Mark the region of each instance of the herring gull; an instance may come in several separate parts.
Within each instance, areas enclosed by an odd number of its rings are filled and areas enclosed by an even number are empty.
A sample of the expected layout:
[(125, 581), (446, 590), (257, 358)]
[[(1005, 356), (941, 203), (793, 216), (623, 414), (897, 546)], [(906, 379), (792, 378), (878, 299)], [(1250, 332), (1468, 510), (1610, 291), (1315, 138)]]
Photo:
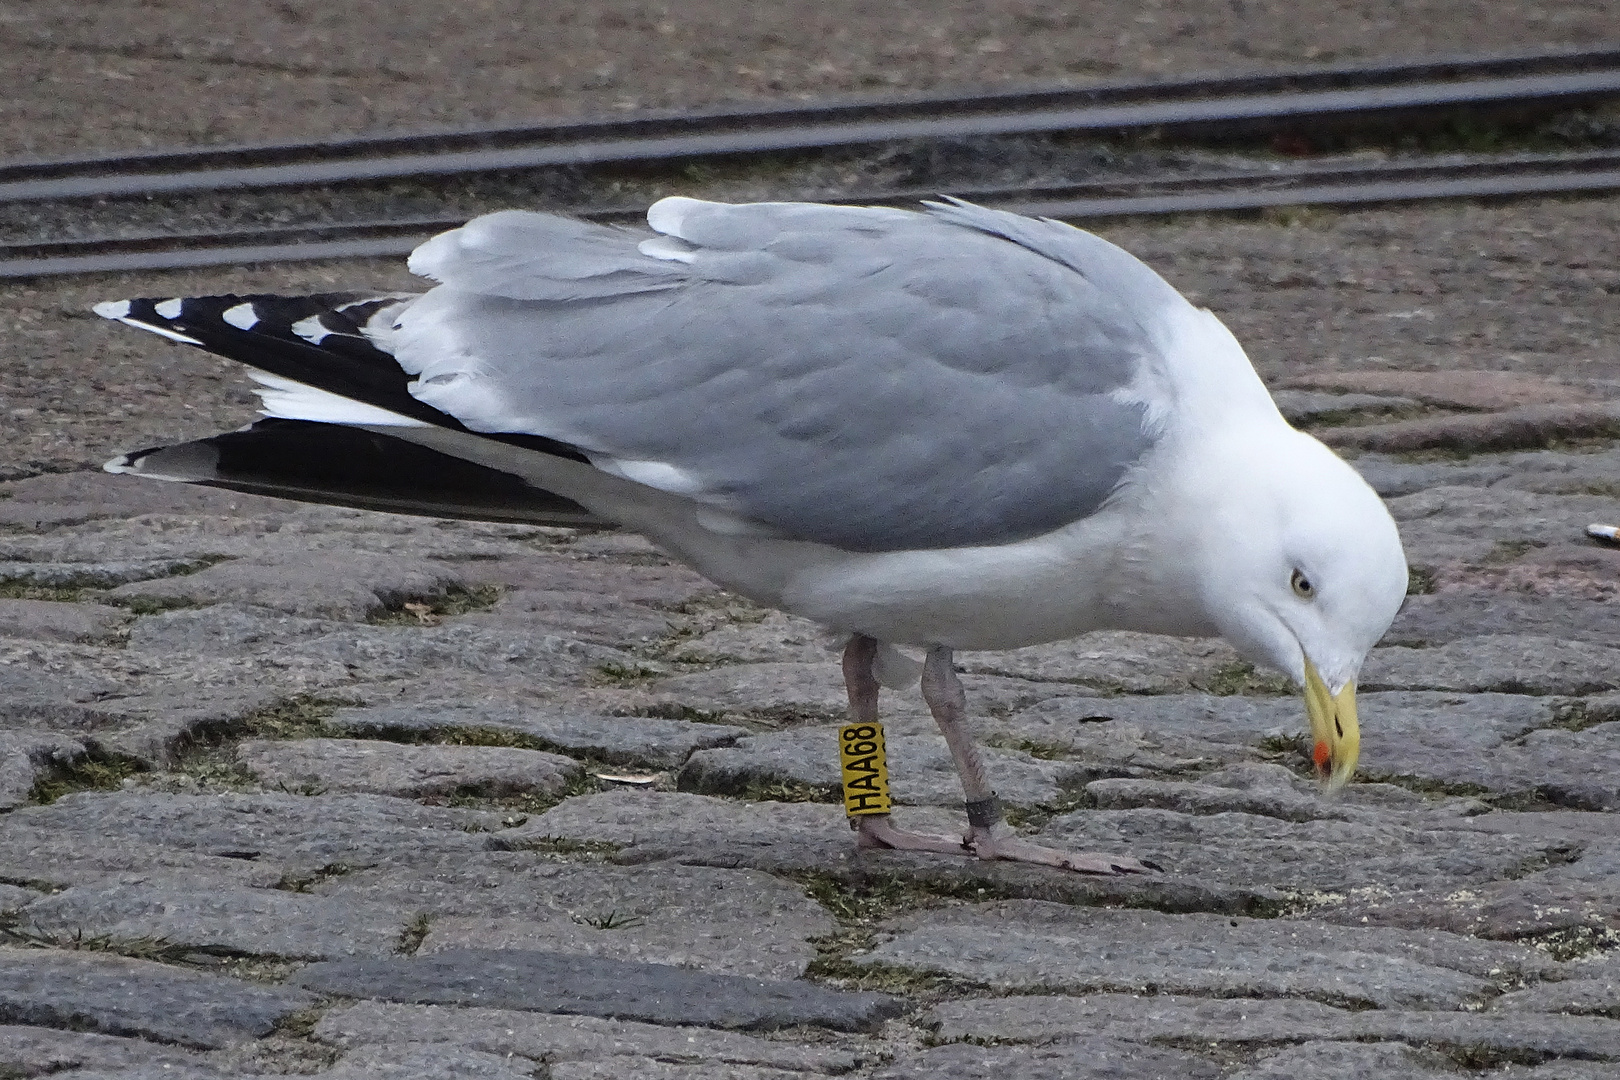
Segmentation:
[[(1282, 418), (1232, 333), (1126, 251), (1075, 227), (947, 200), (913, 210), (786, 203), (731, 205), (671, 197), (650, 207), (647, 231), (604, 227), (544, 213), (503, 210), (418, 246), (408, 267), (439, 284), (419, 294), (206, 297), (104, 302), (97, 313), (235, 359), (254, 369), (266, 419), (235, 433), (116, 457), (109, 471), (301, 499), (432, 515), (562, 524), (613, 522), (641, 533), (719, 585), (847, 636), (842, 663), (854, 722), (876, 720), (879, 685), (918, 685), (950, 749), (962, 782), (968, 826), (960, 837), (906, 832), (884, 814), (852, 818), (859, 846), (974, 854), (1107, 874), (1147, 869), (1129, 856), (1058, 851), (1014, 836), (1005, 825), (967, 716), (952, 650), (1011, 649), (1105, 629), (1226, 638), (1245, 659), (1277, 669), (1302, 685), (1317, 769), (1335, 787), (1350, 779), (1359, 751), (1354, 680), (1403, 601), (1408, 575), (1396, 528), (1381, 500), (1348, 464)], [(921, 667), (895, 646), (922, 649)]]

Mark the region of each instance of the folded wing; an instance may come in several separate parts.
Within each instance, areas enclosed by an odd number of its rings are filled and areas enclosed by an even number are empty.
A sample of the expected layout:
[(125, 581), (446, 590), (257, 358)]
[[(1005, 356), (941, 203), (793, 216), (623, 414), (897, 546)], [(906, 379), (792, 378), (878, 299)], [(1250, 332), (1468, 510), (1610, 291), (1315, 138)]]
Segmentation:
[(416, 379), (411, 394), (477, 431), (538, 433), (579, 448), (597, 467), (755, 519), (782, 533), (853, 550), (876, 551), (1004, 543), (1049, 531), (1096, 511), (1156, 438), (1143, 392), (1160, 359), (1154, 335), (1167, 307), (1186, 303), (1147, 267), (1106, 242), (1070, 227), (954, 203), (923, 212), (801, 204), (724, 205), (668, 198), (648, 213), (655, 237), (514, 211), (481, 219), (419, 248), (411, 267), (442, 284), (401, 311), (384, 344)]

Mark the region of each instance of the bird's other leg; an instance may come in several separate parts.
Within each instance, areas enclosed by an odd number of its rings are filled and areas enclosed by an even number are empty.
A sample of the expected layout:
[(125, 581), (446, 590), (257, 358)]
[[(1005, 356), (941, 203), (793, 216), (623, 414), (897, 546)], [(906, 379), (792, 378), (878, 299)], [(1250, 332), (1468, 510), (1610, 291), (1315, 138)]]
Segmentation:
[(968, 730), (965, 691), (954, 670), (951, 648), (936, 645), (928, 650), (921, 682), (923, 696), (949, 747), (962, 783), (970, 829), (966, 843), (980, 858), (1029, 862), (1087, 873), (1108, 874), (1145, 872), (1151, 868), (1133, 858), (1094, 853), (1073, 853), (1038, 845), (1011, 835), (1003, 823), (1002, 811), (987, 777), (983, 753)]
[[(879, 686), (873, 670), (878, 648), (877, 640), (857, 633), (849, 641), (843, 654), (843, 668), (850, 705), (851, 723), (876, 723), (878, 719), (878, 702)], [(862, 814), (851, 819), (852, 826), (857, 832), (857, 846), (861, 848), (883, 848), (956, 854), (971, 854), (962, 838), (904, 831), (894, 826), (889, 814)]]

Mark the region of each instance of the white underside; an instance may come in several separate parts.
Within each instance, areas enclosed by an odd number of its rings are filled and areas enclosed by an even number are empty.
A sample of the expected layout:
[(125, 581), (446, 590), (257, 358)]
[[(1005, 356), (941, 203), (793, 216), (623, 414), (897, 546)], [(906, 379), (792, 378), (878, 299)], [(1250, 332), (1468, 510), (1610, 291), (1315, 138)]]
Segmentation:
[(380, 431), (518, 476), (539, 487), (579, 502), (594, 513), (642, 533), (710, 579), (757, 602), (808, 618), (839, 631), (864, 633), (886, 642), (921, 646), (939, 644), (961, 649), (1003, 649), (1058, 640), (1103, 627), (1200, 636), (1215, 632), (1194, 610), (1135, 577), (1133, 565), (1163, 563), (1140, 547), (1140, 537), (1160, 532), (1135, 528), (1138, 510), (1127, 500), (1066, 528), (1009, 545), (865, 554), (773, 535), (717, 508), (579, 463), (441, 427), (377, 427)]

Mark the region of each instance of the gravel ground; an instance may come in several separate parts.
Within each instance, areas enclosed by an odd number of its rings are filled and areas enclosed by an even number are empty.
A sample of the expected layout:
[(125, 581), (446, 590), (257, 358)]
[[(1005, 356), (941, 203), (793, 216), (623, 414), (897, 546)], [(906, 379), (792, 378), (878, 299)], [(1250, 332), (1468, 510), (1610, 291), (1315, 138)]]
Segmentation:
[(939, 0), (923, 5), (880, 5), (859, 0), (653, 3), (636, 0), (551, 5), (498, 0), (455, 5), (374, 1), (339, 4), (286, 0), (229, 13), (195, 0), (157, 0), (70, 5), (11, 0), (0, 6), (0, 155), (62, 155), (183, 144), (273, 141), (392, 128), (516, 121), (644, 107), (685, 106), (739, 100), (1052, 81), (1076, 82), (1465, 51), (1523, 51), (1546, 46), (1584, 46), (1614, 38), (1614, 11), (1605, 0), (1564, 0), (1522, 5), (1455, 0), (1398, 3), (1346, 0), (1313, 5), (1308, 18), (1282, 0), (1233, 0), (1202, 5), (1111, 1), (1066, 7), (1023, 0)]
[[(397, 263), (364, 262), (19, 282), (0, 301), (0, 1076), (207, 1080), (287, 1072), (326, 1077), (811, 1080), (819, 1076), (1084, 1080), (1473, 1077), (1596, 1080), (1620, 1070), (1620, 552), (1582, 539), (1586, 522), (1620, 520), (1619, 202), (1577, 199), (1115, 225), (1103, 230), (1229, 321), (1289, 415), (1346, 451), (1392, 506), (1414, 567), (1413, 596), (1363, 674), (1363, 775), (1338, 799), (1309, 782), (1300, 702), (1219, 644), (1108, 634), (1012, 653), (963, 655), (971, 707), (1019, 829), (1070, 846), (1131, 851), (1167, 871), (1118, 881), (853, 849), (840, 807), (828, 800), (843, 693), (834, 656), (816, 627), (730, 598), (632, 536), (413, 519), (110, 478), (94, 467), (115, 450), (205, 434), (252, 418), (245, 380), (226, 364), (90, 317), (88, 304), (124, 295), (410, 285)], [(425, 97), (405, 48), (341, 30), (387, 23), (372, 9), (283, 6), (248, 46), (180, 5), (87, 19), (14, 5), (0, 22), (9, 62), (141, 74), (164, 109), (88, 87), (35, 93), (39, 74), (14, 76), (24, 148), (61, 150), (155, 142), (344, 130), (364, 93), (367, 125), (401, 122)], [(1216, 67), (1443, 47), (1472, 30), (1471, 46), (1581, 41), (1599, 31), (1600, 4), (1495, 14), (1464, 5), (1406, 9), (1396, 31), (1348, 4), (1306, 21), (1248, 3), (1190, 16), (1154, 7), (1098, 12), (1090, 37), (1033, 7), (987, 4), (882, 15), (823, 5), (816, 18), (860, 29), (824, 55), (784, 40), (767, 72), (790, 90), (860, 89), (867, 73), (897, 71), (903, 85)], [(599, 21), (535, 36), (574, 64), (551, 90), (515, 34), (427, 120), (495, 117), (773, 92), (734, 70), (772, 28), (772, 10), (598, 5)], [(944, 749), (916, 695), (883, 695), (901, 818), (948, 829), (961, 814)], [(514, 14), (461, 7), (436, 54), (446, 67)], [(639, 57), (581, 91), (595, 57)]]

